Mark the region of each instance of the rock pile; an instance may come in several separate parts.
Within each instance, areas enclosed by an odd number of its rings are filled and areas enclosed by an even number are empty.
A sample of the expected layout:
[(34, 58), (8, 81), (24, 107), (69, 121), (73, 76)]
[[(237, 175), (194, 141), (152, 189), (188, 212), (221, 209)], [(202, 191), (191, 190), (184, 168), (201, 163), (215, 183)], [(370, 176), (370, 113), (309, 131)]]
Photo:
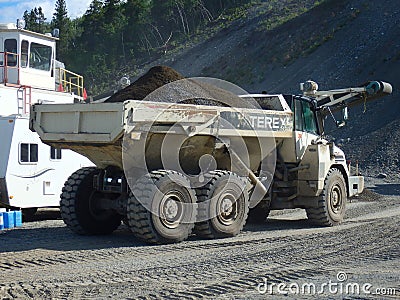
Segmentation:
[(105, 102), (122, 102), (126, 100), (142, 100), (149, 94), (164, 85), (177, 80), (184, 79), (184, 77), (172, 68), (165, 66), (154, 66), (149, 71), (134, 82), (125, 88), (119, 91), (106, 100)]

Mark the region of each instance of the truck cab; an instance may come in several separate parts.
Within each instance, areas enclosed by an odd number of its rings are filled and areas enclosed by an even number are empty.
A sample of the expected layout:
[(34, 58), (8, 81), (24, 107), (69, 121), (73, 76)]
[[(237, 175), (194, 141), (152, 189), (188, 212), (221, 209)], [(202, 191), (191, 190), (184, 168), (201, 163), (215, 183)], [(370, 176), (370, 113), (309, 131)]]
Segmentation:
[(84, 93), (82, 76), (66, 70), (61, 62), (56, 60), (56, 43), (58, 39), (50, 34), (42, 34), (26, 30), (15, 24), (0, 24), (0, 130), (1, 134), (0, 153), (0, 207), (29, 209), (41, 207), (58, 206), (59, 202), (58, 192), (69, 174), (77, 168), (92, 164), (89, 160), (71, 151), (48, 146), (42, 143), (38, 135), (29, 130), (29, 117), (31, 105), (38, 103), (73, 103), (82, 101)]
[(10, 85), (28, 85), (32, 87), (53, 90), (55, 89), (55, 56), (56, 38), (48, 34), (41, 34), (29, 31), (19, 28), (14, 24), (0, 24), (0, 68), (2, 69), (0, 73), (0, 82)]

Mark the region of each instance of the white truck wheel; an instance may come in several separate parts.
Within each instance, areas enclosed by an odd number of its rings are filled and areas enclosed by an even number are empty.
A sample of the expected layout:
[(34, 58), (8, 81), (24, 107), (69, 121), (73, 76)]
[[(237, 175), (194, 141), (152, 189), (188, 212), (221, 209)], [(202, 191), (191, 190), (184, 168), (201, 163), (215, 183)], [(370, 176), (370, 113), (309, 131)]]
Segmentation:
[(121, 223), (121, 216), (110, 210), (102, 210), (96, 209), (96, 198), (100, 195), (93, 190), (93, 176), (100, 171), (95, 167), (86, 167), (78, 170), (71, 175), (65, 183), (61, 195), (60, 206), (61, 216), (64, 222), (70, 229), (76, 233), (84, 235), (109, 234), (118, 228)]

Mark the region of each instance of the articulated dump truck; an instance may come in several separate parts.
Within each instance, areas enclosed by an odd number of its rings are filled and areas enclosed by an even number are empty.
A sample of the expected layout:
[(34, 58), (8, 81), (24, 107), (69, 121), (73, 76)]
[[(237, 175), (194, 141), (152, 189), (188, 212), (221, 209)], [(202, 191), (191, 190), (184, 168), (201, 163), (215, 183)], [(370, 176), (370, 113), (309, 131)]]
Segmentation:
[[(108, 234), (117, 229), (122, 222), (129, 226), (135, 236), (150, 243), (171, 243), (185, 240), (193, 233), (202, 238), (220, 238), (236, 236), (247, 222), (264, 222), (271, 210), (304, 208), (310, 222), (323, 226), (334, 226), (343, 222), (347, 198), (362, 193), (364, 186), (364, 178), (351, 171), (344, 154), (334, 143), (325, 139), (324, 120), (331, 117), (340, 128), (346, 122), (348, 108), (392, 93), (391, 84), (374, 80), (359, 87), (320, 91), (316, 82), (308, 81), (301, 85), (302, 95), (262, 94), (235, 95), (227, 92), (214, 93), (213, 102), (202, 105), (200, 100), (178, 103), (161, 91), (146, 101), (133, 100), (117, 103), (37, 104), (31, 107), (30, 129), (37, 132), (43, 142), (54, 147), (70, 149), (89, 158), (96, 166), (79, 169), (67, 179), (61, 194), (60, 207), (63, 220), (70, 229), (79, 234)], [(234, 99), (229, 103), (219, 103), (218, 95)], [(181, 95), (183, 85), (178, 85), (174, 92)], [(209, 83), (196, 84), (206, 91)], [(193, 98), (208, 98), (194, 95)]]

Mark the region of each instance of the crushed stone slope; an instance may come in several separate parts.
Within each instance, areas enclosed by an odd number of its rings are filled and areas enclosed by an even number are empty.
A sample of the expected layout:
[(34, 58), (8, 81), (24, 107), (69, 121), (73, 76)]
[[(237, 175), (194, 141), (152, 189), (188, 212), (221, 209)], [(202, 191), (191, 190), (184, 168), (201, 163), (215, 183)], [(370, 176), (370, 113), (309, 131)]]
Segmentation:
[[(350, 143), (343, 145), (349, 158), (359, 160), (361, 168), (371, 173), (386, 172), (395, 175), (399, 174), (398, 151), (400, 140), (396, 138), (400, 132), (399, 118), (400, 106), (400, 6), (394, 1), (330, 0), (294, 19), (270, 31), (259, 31), (257, 25), (260, 19), (254, 18), (246, 21), (247, 26), (239, 27), (239, 38), (233, 29), (227, 33), (227, 40), (237, 39), (236, 47), (225, 48), (218, 60), (213, 60), (211, 66), (204, 62), (204, 67), (198, 73), (228, 79), (236, 74), (237, 83), (251, 91), (267, 90), (268, 92), (299, 93), (298, 84), (309, 79), (317, 81), (322, 89), (328, 89), (359, 85), (369, 80), (384, 80), (393, 84), (393, 95), (368, 103), (366, 107), (351, 108), (349, 125), (342, 130), (337, 130), (332, 134), (338, 139), (350, 139)], [(174, 66), (179, 70), (186, 61), (182, 60)], [(207, 47), (202, 49), (206, 53), (214, 53), (212, 49)], [(223, 42), (225, 37), (219, 37)]]
[[(376, 149), (376, 157), (391, 160), (392, 149), (398, 148), (397, 140), (393, 138), (399, 131), (395, 121), (399, 120), (400, 104), (400, 7), (396, 1), (342, 0), (327, 0), (312, 9), (316, 1), (304, 1), (300, 5), (298, 1), (287, 0), (283, 1), (266, 1), (252, 7), (244, 17), (202, 42), (170, 58), (166, 58), (162, 61), (158, 60), (153, 64), (167, 64), (185, 76), (208, 76), (226, 79), (241, 86), (251, 92), (267, 91), (273, 93), (299, 93), (299, 83), (311, 79), (318, 82), (321, 90), (360, 85), (369, 80), (384, 80), (390, 82), (394, 89), (393, 95), (368, 103), (366, 107), (353, 108), (350, 112), (350, 121), (347, 127), (335, 131), (331, 134), (338, 139), (350, 139), (354, 141), (345, 145), (347, 153), (356, 153), (362, 169), (381, 168), (383, 173), (389, 164), (391, 172), (399, 173), (398, 165), (391, 163), (377, 164), (370, 154), (369, 149)], [(273, 20), (279, 25), (268, 30), (268, 20)], [(388, 132), (392, 133), (386, 138), (375, 138), (383, 136)]]

